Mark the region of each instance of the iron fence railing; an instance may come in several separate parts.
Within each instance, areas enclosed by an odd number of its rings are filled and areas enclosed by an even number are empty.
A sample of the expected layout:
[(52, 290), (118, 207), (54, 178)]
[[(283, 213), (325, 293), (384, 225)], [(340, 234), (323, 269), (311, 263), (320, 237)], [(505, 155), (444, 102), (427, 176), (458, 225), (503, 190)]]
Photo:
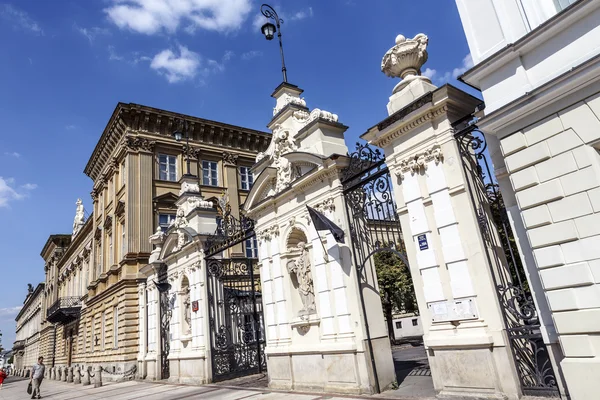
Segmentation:
[(82, 303), (81, 302), (81, 298), (77, 296), (71, 296), (69, 297), (64, 297), (60, 298), (47, 309), (47, 314), (48, 319), (63, 309), (67, 309), (80, 308)]

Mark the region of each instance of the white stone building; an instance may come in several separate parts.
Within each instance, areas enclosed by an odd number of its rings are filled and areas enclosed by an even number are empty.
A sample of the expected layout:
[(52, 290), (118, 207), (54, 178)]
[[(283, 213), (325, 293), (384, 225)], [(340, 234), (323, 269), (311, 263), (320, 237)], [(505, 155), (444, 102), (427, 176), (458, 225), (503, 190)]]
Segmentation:
[(197, 178), (192, 176), (184, 176), (177, 205), (177, 216), (165, 234), (160, 228), (149, 238), (154, 247), (148, 265), (141, 269), (147, 280), (139, 285), (140, 329), (140, 338), (138, 358), (138, 376), (150, 380), (158, 380), (168, 378), (170, 382), (189, 384), (203, 384), (211, 381), (210, 347), (207, 343), (209, 328), (207, 320), (206, 289), (206, 265), (203, 248), (205, 239), (216, 230), (216, 215), (212, 203), (204, 200), (201, 196)]
[(18, 315), (15, 317), (16, 325), (16, 338), (13, 346), (15, 370), (22, 374), (26, 374), (28, 369), (36, 363), (37, 359), (40, 355), (40, 335), (43, 307), (43, 303), (45, 298), (44, 291), (45, 284), (40, 282), (34, 290), (31, 286), (29, 292)]
[(456, 0), (474, 64), (462, 77), (462, 81), (482, 91), (486, 107), (478, 126), (486, 135), (496, 174), (538, 308), (544, 340), (553, 353), (554, 366), (562, 393), (569, 393), (573, 400), (597, 399), (597, 378), (600, 374), (600, 185), (600, 157), (598, 153), (600, 142), (600, 2), (596, 0), (540, 0), (536, 1), (474, 0)]
[(404, 338), (417, 338), (422, 337), (424, 332), (422, 326), (421, 317), (417, 315), (398, 315), (393, 318), (392, 323), (393, 321), (394, 336), (397, 341)]

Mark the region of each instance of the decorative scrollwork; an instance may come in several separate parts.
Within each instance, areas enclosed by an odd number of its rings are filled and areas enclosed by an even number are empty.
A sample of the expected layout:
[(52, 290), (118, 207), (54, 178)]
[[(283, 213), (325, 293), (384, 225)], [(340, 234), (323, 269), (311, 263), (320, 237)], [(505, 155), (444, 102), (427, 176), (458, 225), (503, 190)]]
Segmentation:
[(218, 212), (219, 217), (217, 229), (214, 234), (208, 237), (205, 243), (206, 252), (206, 256), (210, 257), (234, 245), (242, 242), (255, 235), (254, 228), (255, 224), (253, 220), (242, 214), (239, 220), (232, 214), (231, 206), (228, 201), (220, 202)]
[(385, 159), (380, 149), (376, 148), (373, 148), (367, 144), (363, 144), (356, 142), (356, 149), (353, 153), (347, 154), (350, 159), (350, 164), (345, 169), (342, 176), (342, 180), (345, 182), (351, 182), (366, 172), (373, 172), (374, 167), (384, 163)]
[(527, 394), (536, 394), (545, 393), (553, 395), (558, 394), (557, 383), (548, 352), (540, 331), (540, 323), (535, 305), (525, 276), (506, 211), (503, 199), (493, 172), (489, 164), (489, 153), (484, 134), (477, 129), (476, 125), (467, 122), (466, 127), (455, 134), (455, 139), (457, 143), (470, 195), (485, 247), (505, 323), (511, 349), (523, 392)]
[[(260, 372), (266, 368), (264, 361), (264, 342), (262, 306), (260, 287), (258, 280), (258, 274), (254, 273), (252, 259), (216, 259), (207, 261), (207, 279), (209, 311), (209, 319), (211, 338), (213, 373), (213, 380), (217, 381), (251, 373)], [(212, 274), (210, 265), (216, 265), (212, 269)]]

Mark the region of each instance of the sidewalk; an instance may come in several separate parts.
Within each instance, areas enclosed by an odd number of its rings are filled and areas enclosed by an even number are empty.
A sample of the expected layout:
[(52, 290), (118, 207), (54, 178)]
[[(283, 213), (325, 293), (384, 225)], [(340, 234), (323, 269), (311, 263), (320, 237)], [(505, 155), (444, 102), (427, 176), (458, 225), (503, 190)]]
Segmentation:
[[(263, 388), (252, 389), (217, 386), (218, 385), (189, 386), (133, 381), (118, 383), (108, 383), (99, 388), (94, 388), (93, 385), (85, 386), (56, 381), (44, 380), (42, 384), (42, 398), (56, 400), (102, 400), (106, 399), (123, 400), (143, 399), (148, 400), (190, 400), (194, 399), (219, 400), (274, 400), (278, 399), (297, 400), (314, 400), (375, 399), (379, 400), (386, 399), (429, 400), (433, 398), (413, 397), (398, 397), (391, 392), (375, 396), (341, 396), (322, 394), (309, 394), (285, 392), (278, 392)], [(10, 377), (5, 382), (3, 388), (0, 392), (0, 400), (20, 400), (31, 399), (26, 391), (29, 380), (20, 378)]]

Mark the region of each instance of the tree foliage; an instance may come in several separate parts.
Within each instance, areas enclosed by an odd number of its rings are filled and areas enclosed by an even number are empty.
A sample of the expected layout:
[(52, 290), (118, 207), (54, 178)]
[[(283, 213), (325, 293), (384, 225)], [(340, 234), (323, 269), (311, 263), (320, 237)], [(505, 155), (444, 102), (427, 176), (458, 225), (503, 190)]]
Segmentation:
[(418, 313), (418, 310), (415, 297), (412, 279), (408, 268), (397, 255), (391, 252), (382, 252), (375, 255), (375, 265), (380, 293), (384, 301), (390, 301), (394, 312), (403, 313)]

